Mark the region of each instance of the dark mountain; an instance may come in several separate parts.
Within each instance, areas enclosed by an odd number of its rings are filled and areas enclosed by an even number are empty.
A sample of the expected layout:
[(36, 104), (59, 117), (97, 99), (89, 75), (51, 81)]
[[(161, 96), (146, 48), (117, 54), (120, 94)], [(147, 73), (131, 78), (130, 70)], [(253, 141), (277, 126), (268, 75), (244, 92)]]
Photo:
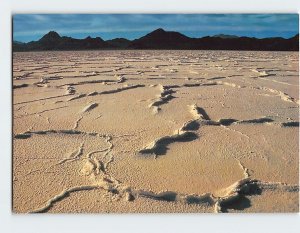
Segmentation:
[(47, 42), (54, 42), (61, 39), (60, 35), (56, 32), (54, 31), (50, 31), (50, 32), (44, 35), (39, 41), (42, 42), (46, 43)]
[(230, 35), (226, 35), (222, 34), (212, 37), (208, 36), (200, 38), (191, 38), (177, 32), (167, 32), (162, 29), (158, 29), (142, 37), (132, 41), (128, 48), (137, 49), (177, 49), (200, 50), (255, 50), (278, 51), (295, 51), (299, 50), (299, 36), (296, 36), (289, 39), (285, 39), (280, 37), (276, 38), (271, 38), (259, 39), (252, 37), (239, 37)]
[(299, 34), (295, 35), (295, 36), (288, 39), (286, 43), (286, 46), (290, 45), (289, 46), (289, 48), (293, 51), (299, 51)]
[(236, 37), (238, 36), (220, 34), (212, 37), (208, 36), (200, 38), (190, 38), (178, 32), (166, 31), (160, 28), (138, 39), (132, 41), (122, 38), (118, 38), (105, 41), (99, 37), (94, 38), (88, 37), (81, 39), (75, 39), (71, 37), (61, 36), (56, 32), (52, 31), (43, 36), (40, 40), (23, 43), (13, 41), (13, 51), (34, 51), (57, 50), (93, 50), (116, 49), (169, 49), (206, 50), (241, 50), (276, 51), (299, 51), (299, 34), (298, 34), (291, 38), (287, 39), (279, 37), (268, 38), (260, 39), (252, 37)]
[(13, 49), (13, 51), (25, 51), (26, 43), (21, 42), (17, 41), (13, 41), (12, 47)]
[(18, 44), (26, 44), (23, 42), (17, 41), (13, 41), (13, 43)]
[(218, 50), (247, 50), (270, 51), (299, 51), (299, 38), (296, 36), (289, 39), (280, 38), (266, 38), (260, 39), (252, 37), (242, 37), (226, 39), (220, 38), (205, 37), (197, 39), (197, 43), (195, 45), (194, 49), (204, 49), (208, 48)]
[(102, 49), (106, 49), (110, 47), (106, 42), (99, 37), (94, 38), (88, 37), (84, 39), (75, 39), (71, 37), (64, 37), (66, 36), (61, 37), (57, 32), (51, 31), (50, 32), (43, 36), (40, 40), (36, 41), (32, 41), (22, 45), (16, 46), (16, 44), (13, 44), (13, 50), (16, 51), (33, 51), (56, 50), (81, 50)]
[(108, 40), (105, 42), (112, 47), (119, 48), (119, 49), (123, 49), (128, 48), (128, 47), (131, 42), (130, 40), (123, 38), (114, 38), (116, 39)]
[(192, 39), (180, 33), (176, 32), (172, 32), (172, 31), (168, 32), (160, 28), (138, 39), (134, 40), (130, 43), (129, 47), (135, 49), (189, 49), (189, 43), (190, 45)]

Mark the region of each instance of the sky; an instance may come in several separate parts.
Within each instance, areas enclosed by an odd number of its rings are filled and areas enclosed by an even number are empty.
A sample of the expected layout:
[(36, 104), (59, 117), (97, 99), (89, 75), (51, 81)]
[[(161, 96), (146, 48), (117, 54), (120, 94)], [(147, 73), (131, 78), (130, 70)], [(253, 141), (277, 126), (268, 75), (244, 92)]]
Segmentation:
[(270, 37), (281, 37), (288, 38), (293, 36), (299, 32), (299, 19), (297, 14), (17, 14), (13, 16), (13, 36), (15, 41), (27, 42), (40, 39), (42, 36), (50, 31), (56, 31), (62, 36), (70, 36), (74, 38), (84, 38), (88, 36), (94, 37), (98, 36), (105, 40), (116, 38), (136, 39), (158, 28), (162, 28), (167, 31), (178, 31), (188, 36), (197, 38), (205, 36), (212, 36), (218, 34), (226, 34), (261, 38)]

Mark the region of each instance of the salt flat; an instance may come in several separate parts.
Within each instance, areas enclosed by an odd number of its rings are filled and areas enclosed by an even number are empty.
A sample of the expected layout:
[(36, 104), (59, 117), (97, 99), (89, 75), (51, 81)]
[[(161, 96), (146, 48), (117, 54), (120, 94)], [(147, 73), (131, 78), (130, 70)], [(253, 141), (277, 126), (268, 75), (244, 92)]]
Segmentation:
[(87, 212), (97, 213), (146, 212), (299, 212), (299, 176), (299, 85), (298, 52), (194, 51), (119, 51), (26, 52), (13, 54), (13, 211), (17, 213), (38, 212), (64, 213)]

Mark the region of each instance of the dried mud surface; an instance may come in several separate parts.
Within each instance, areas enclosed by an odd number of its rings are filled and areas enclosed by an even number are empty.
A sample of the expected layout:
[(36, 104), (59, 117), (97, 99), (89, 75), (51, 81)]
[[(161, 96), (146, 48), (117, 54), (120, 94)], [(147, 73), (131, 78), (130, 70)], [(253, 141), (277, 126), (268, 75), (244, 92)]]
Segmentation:
[(13, 54), (13, 212), (18, 213), (72, 213), (85, 212), (89, 213), (200, 212), (298, 212), (299, 208), (299, 156), (299, 87), (298, 52), (182, 51), (97, 51), (71, 52), (38, 52)]

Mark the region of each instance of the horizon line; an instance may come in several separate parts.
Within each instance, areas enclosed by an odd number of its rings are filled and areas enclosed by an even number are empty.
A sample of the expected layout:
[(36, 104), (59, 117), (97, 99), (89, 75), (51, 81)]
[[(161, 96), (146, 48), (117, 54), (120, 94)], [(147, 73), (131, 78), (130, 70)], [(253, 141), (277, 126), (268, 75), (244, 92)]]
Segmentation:
[[(166, 30), (161, 27), (158, 28), (149, 32), (146, 32), (143, 36), (132, 39), (129, 39), (125, 37), (116, 37), (109, 39), (103, 39), (103, 37), (99, 36), (101, 35), (93, 37), (89, 35), (81, 38), (64, 35), (62, 33), (56, 32), (60, 30), (51, 30), (46, 33), (43, 34), (39, 39), (35, 40), (27, 41), (27, 42), (19, 40), (14, 40), (14, 38), (13, 38), (13, 42), (20, 42), (26, 44), (32, 42), (38, 41), (46, 35), (50, 33), (50, 32), (54, 32), (58, 34), (61, 37), (69, 37), (75, 39), (85, 39), (90, 37), (91, 38), (99, 38), (105, 41), (107, 41), (117, 39), (125, 39), (129, 41), (134, 41), (132, 40), (138, 39), (144, 36), (160, 29), (161, 29), (166, 32), (176, 32), (181, 34), (187, 37), (194, 39), (198, 39), (206, 37), (213, 37), (221, 35), (228, 36), (232, 36), (240, 38), (245, 37), (250, 38), (263, 39), (274, 38), (278, 38), (289, 39), (299, 35), (299, 32), (290, 37), (276, 36), (266, 37), (246, 36), (244, 35), (242, 36), (234, 34), (220, 33), (212, 35), (207, 35), (200, 37), (191, 37), (179, 31), (170, 30)], [(14, 37), (14, 33), (13, 32), (13, 37)]]

